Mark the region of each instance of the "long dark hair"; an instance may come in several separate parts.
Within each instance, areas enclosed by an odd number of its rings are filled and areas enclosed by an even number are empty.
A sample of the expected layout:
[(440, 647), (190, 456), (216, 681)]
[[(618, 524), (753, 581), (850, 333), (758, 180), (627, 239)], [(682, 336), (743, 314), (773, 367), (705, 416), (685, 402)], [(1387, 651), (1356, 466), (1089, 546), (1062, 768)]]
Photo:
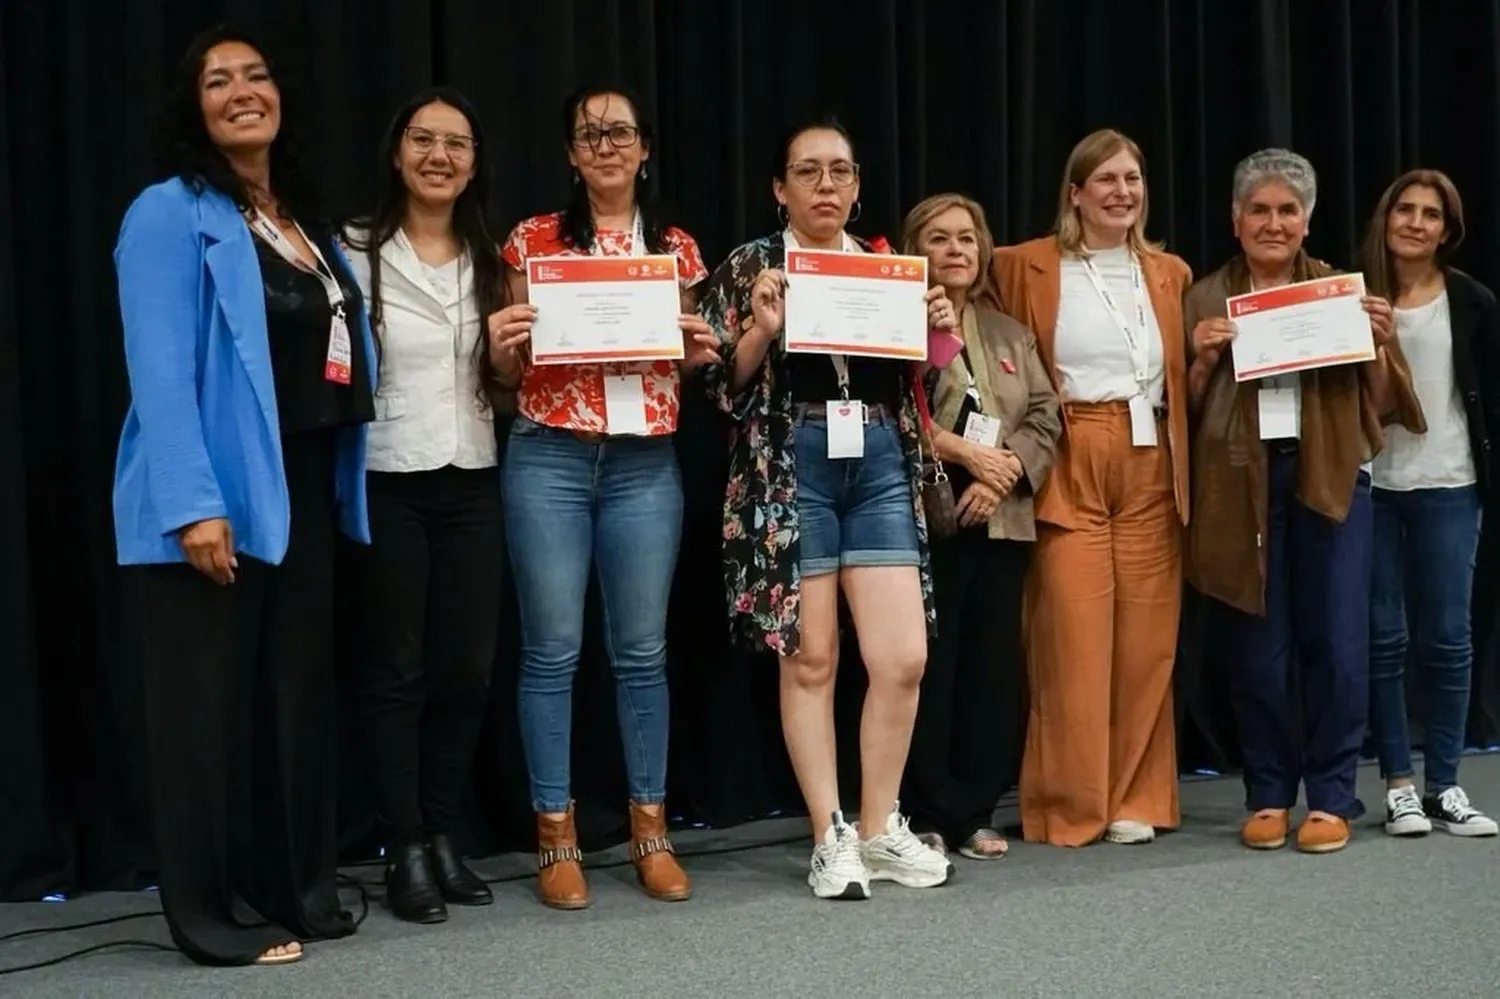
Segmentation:
[[(655, 131), (644, 104), (634, 92), (626, 87), (600, 84), (582, 87), (568, 96), (562, 105), (561, 132), (566, 149), (572, 148), (576, 116), (589, 100), (601, 96), (619, 97), (629, 104), (636, 120), (641, 146), (648, 151), (654, 149)], [(560, 232), (567, 243), (576, 248), (587, 251), (593, 248), (595, 232), (586, 185), (575, 175), (569, 198), (561, 219)], [(664, 228), (653, 171), (647, 170), (647, 178), (642, 178), (639, 173), (633, 178), (636, 205), (641, 215), (647, 253), (663, 254), (662, 232)]]
[(1393, 256), (1387, 243), (1389, 217), (1399, 198), (1410, 186), (1424, 186), (1436, 191), (1442, 203), (1446, 238), (1437, 248), (1436, 263), (1440, 269), (1445, 267), (1454, 251), (1463, 243), (1466, 233), (1462, 200), (1452, 180), (1444, 172), (1426, 167), (1407, 171), (1393, 181), (1381, 195), (1371, 215), (1361, 249), (1362, 267), (1368, 293), (1394, 300), (1399, 291), (1394, 276)]
[(346, 228), (346, 237), (352, 248), (366, 255), (370, 271), (369, 312), (372, 329), (379, 344), (383, 317), (383, 304), (380, 292), (382, 268), (380, 249), (396, 234), (405, 216), (409, 195), (398, 164), (403, 135), (415, 113), (434, 102), (449, 105), (465, 116), (475, 143), (473, 175), (453, 205), (452, 226), (473, 273), (473, 291), (481, 331), (474, 348), (474, 361), (480, 373), (480, 395), (487, 401), (486, 390), (497, 377), (489, 356), (484, 328), (485, 318), (502, 306), (503, 286), (501, 264), (490, 224), (490, 183), (486, 141), (477, 110), (463, 94), (452, 87), (436, 87), (424, 91), (407, 100), (394, 114), (379, 149), (380, 174), (372, 213)]
[(157, 156), (163, 173), (181, 178), (197, 194), (210, 187), (229, 197), (243, 211), (253, 207), (247, 185), (209, 136), (200, 101), (201, 77), (205, 57), (212, 48), (225, 42), (240, 42), (256, 50), (263, 59), (281, 95), (281, 125), (269, 149), (271, 189), (283, 212), (303, 223), (322, 227), (326, 222), (315, 186), (303, 167), (298, 116), (300, 106), (294, 82), (282, 72), (271, 50), (259, 39), (243, 28), (222, 24), (201, 32), (190, 42), (174, 74), (159, 127)]

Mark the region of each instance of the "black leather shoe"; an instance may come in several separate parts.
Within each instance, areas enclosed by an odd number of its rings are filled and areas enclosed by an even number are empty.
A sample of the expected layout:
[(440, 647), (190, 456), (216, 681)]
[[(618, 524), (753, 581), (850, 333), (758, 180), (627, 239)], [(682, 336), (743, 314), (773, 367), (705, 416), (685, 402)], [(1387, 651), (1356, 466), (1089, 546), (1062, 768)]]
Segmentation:
[(448, 915), (442, 892), (434, 876), (434, 867), (425, 844), (419, 841), (399, 848), (392, 854), (387, 867), (386, 880), (386, 902), (392, 913), (403, 921), (424, 924), (440, 923), (447, 920)]
[(492, 892), (482, 879), (467, 867), (446, 834), (435, 834), (428, 838), (435, 880), (445, 900), (455, 905), (473, 906), (490, 905), (493, 901)]

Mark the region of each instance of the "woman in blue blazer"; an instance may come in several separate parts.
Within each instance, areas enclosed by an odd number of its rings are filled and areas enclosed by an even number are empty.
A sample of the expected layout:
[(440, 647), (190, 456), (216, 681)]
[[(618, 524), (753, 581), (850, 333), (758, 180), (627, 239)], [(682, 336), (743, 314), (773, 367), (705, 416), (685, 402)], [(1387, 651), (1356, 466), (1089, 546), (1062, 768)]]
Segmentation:
[[(374, 345), (357, 283), (298, 175), (272, 65), (263, 48), (241, 33), (215, 28), (189, 46), (169, 111), (170, 179), (147, 188), (127, 210), (115, 254), (131, 399), (119, 446), (114, 493), (117, 551), (134, 611), (144, 683), (153, 823), (162, 903), (175, 942), (191, 959), (206, 964), (286, 963), (302, 957), (301, 941), (346, 936), (354, 927), (336, 892), (334, 647), (349, 631), (334, 607), (333, 562), (338, 531), (368, 544), (364, 488), (365, 427), (373, 414)], [(265, 920), (246, 926), (233, 913), (238, 898)]]

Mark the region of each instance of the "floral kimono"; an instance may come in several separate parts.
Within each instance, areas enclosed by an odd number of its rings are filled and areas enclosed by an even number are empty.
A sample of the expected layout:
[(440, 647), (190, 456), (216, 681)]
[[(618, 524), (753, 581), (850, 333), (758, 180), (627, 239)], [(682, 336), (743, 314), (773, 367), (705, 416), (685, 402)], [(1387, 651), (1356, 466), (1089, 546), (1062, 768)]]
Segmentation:
[[(722, 364), (703, 369), (711, 398), (732, 417), (728, 477), (723, 520), (723, 564), (733, 633), (756, 648), (768, 648), (786, 657), (797, 653), (800, 639), (800, 567), (793, 405), (789, 388), (782, 376), (785, 348), (779, 339), (772, 344), (756, 378), (735, 397), (729, 393), (738, 335), (753, 322), (750, 291), (762, 270), (783, 268), (786, 248), (780, 233), (739, 246), (717, 269), (703, 288), (699, 311), (720, 339)], [(920, 558), (920, 580), (929, 635), (934, 632), (936, 620), (927, 529), (921, 495), (920, 423), (909, 372), (898, 424), (908, 467)], [(869, 252), (891, 252), (889, 245), (880, 239), (860, 245)]]

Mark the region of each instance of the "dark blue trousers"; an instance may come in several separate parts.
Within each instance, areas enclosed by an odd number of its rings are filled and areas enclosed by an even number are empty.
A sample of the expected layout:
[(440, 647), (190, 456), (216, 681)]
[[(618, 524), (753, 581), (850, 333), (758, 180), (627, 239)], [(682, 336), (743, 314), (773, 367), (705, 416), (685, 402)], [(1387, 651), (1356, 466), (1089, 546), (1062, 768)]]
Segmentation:
[(1369, 475), (1360, 472), (1347, 519), (1339, 524), (1302, 506), (1295, 498), (1298, 477), (1296, 445), (1269, 443), (1269, 500), (1266, 538), (1266, 617), (1233, 613), (1231, 695), (1243, 751), (1247, 809), (1290, 808), (1297, 803), (1299, 784), (1305, 787), (1308, 807), (1352, 820), (1365, 812), (1355, 792), (1355, 777), (1367, 721), (1373, 514)]

